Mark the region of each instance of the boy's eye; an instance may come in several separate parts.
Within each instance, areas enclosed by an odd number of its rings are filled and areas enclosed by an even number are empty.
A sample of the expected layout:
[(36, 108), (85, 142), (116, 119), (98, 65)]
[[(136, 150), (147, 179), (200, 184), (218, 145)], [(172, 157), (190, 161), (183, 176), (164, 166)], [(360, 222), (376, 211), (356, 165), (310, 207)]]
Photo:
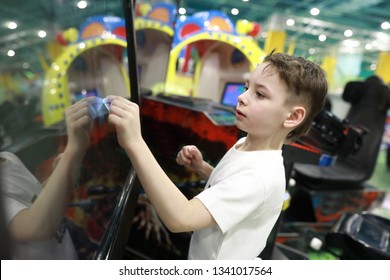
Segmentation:
[(262, 92), (256, 92), (257, 97), (262, 98), (266, 97), (265, 96)]

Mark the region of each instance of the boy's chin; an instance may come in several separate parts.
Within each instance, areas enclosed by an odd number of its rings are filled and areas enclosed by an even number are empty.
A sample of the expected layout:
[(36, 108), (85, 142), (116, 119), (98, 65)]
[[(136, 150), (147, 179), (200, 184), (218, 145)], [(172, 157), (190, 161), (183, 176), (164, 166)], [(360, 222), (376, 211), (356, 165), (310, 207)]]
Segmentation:
[(244, 132), (247, 133), (246, 129), (242, 127), (242, 126), (239, 121), (236, 120), (235, 124), (236, 126), (239, 130)]

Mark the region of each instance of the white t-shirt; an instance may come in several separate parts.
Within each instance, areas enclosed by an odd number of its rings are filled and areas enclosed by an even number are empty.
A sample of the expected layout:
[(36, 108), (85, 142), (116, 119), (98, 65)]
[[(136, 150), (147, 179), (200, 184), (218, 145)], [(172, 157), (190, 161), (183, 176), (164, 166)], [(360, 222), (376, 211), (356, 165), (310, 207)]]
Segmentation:
[(249, 152), (236, 150), (235, 146), (243, 142), (245, 138), (241, 138), (226, 154), (219, 163), (212, 173), (206, 185), (205, 190), (196, 196), (205, 206), (216, 221), (217, 225), (194, 232), (191, 239), (188, 259), (255, 259), (265, 247), (267, 239), (281, 212), (285, 193), (285, 173), (282, 154), (282, 150), (253, 151)]
[[(41, 191), (42, 187), (39, 181), (35, 177), (25, 166), (17, 156), (8, 152), (0, 152), (0, 157), (6, 160), (2, 163), (0, 163), (1, 197), (3, 200), (6, 224), (9, 224), (14, 217), (22, 210), (30, 207), (35, 199)], [(12, 241), (12, 257), (15, 259), (41, 259), (45, 260), (56, 259), (78, 259), (77, 254), (72, 241), (64, 223), (61, 223), (54, 237), (48, 240), (29, 242), (16, 242)]]

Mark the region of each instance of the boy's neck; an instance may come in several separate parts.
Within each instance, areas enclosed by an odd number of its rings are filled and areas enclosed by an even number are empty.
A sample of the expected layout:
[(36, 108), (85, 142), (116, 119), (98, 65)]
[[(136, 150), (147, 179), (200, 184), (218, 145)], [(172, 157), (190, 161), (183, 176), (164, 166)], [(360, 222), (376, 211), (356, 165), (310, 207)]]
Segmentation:
[(239, 147), (235, 147), (239, 150), (244, 151), (253, 151), (274, 150), (281, 150), (282, 147), (284, 142), (283, 140), (278, 140), (270, 138), (268, 139), (263, 139), (252, 137), (249, 135), (247, 135), (245, 140)]

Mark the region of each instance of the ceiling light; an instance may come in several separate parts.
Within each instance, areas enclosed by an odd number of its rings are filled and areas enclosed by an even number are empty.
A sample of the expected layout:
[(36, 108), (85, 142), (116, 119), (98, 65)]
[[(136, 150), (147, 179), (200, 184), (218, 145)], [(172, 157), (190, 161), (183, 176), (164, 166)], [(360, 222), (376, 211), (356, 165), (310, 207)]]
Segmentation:
[(249, 0), (241, 0), (244, 2), (249, 2)]
[(381, 28), (385, 30), (390, 29), (390, 23), (387, 21), (386, 21), (381, 24)]
[(16, 29), (17, 28), (17, 24), (14, 22), (9, 22), (7, 25), (8, 28), (11, 29)]
[(77, 3), (77, 7), (80, 9), (85, 9), (87, 6), (87, 1), (80, 1)]
[(342, 45), (345, 47), (352, 48), (356, 48), (360, 46), (360, 42), (358, 40), (348, 39), (342, 41)]
[(318, 40), (322, 42), (326, 40), (327, 39), (326, 35), (322, 34), (318, 36)]
[(15, 55), (15, 51), (13, 50), (8, 50), (7, 54), (9, 57), (13, 57)]
[(47, 34), (45, 31), (42, 30), (38, 32), (38, 36), (41, 38), (45, 38)]
[(373, 48), (372, 44), (368, 43), (365, 45), (365, 49), (368, 50), (372, 50)]
[(351, 37), (353, 35), (353, 31), (348, 29), (349, 30), (345, 30), (344, 32), (344, 36), (347, 37)]
[(238, 15), (239, 14), (239, 10), (237, 8), (233, 8), (232, 10), (231, 8), (231, 14), (234, 15)]
[(314, 16), (317, 16), (320, 12), (321, 11), (317, 8), (313, 8), (310, 10), (310, 14)]
[(179, 8), (178, 12), (180, 13), (178, 14), (185, 15), (186, 13), (186, 9), (182, 7), (180, 8)]
[(286, 25), (289, 26), (294, 26), (295, 22), (293, 19), (289, 19), (286, 21)]
[(374, 63), (372, 63), (369, 68), (371, 69), (369, 70), (375, 71), (377, 69), (377, 65)]
[(311, 48), (307, 51), (310, 52), (308, 53), (312, 55), (316, 53), (316, 49), (315, 48)]

